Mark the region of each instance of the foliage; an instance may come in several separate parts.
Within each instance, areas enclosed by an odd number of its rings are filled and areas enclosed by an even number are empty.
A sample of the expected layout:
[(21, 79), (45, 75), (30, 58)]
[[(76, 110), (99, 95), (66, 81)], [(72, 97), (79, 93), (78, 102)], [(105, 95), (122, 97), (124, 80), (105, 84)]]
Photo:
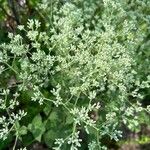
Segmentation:
[[(35, 10), (40, 10), (41, 19), (28, 19), (27, 24), (17, 25), (16, 32), (8, 34), (9, 42), (2, 43), (0, 46), (0, 78), (1, 82), (0, 105), (0, 136), (4, 141), (9, 135), (16, 137), (13, 148), (14, 150), (17, 146), (17, 140), (22, 141), (22, 146), (28, 147), (34, 140), (43, 141), (50, 147), (56, 150), (67, 149), (75, 150), (82, 149), (96, 150), (107, 149), (107, 145), (102, 145), (102, 139), (107, 136), (112, 140), (118, 141), (122, 136), (122, 124), (126, 125), (130, 130), (135, 130), (140, 127), (140, 123), (150, 123), (141, 117), (143, 113), (147, 118), (150, 112), (150, 106), (142, 106), (141, 101), (149, 95), (150, 80), (149, 69), (149, 43), (150, 19), (149, 12), (150, 2), (147, 0), (126, 0), (122, 1), (116, 0), (74, 0), (70, 1), (58, 0), (52, 1), (44, 0), (40, 2), (36, 2)], [(27, 138), (32, 139), (27, 142)]]

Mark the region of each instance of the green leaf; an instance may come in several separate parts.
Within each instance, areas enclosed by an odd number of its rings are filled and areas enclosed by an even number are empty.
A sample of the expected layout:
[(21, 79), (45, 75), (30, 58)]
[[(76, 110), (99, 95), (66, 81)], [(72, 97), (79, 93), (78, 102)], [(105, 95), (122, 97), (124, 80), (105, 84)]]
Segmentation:
[(32, 133), (34, 137), (37, 141), (41, 142), (41, 138), (43, 133), (42, 129), (37, 129), (39, 128), (35, 129), (32, 131)]
[(50, 147), (52, 147), (54, 141), (57, 137), (57, 132), (53, 130), (50, 130), (44, 134), (44, 142)]
[(32, 124), (29, 124), (28, 127), (29, 130), (32, 130)]
[(54, 111), (50, 114), (49, 119), (52, 120), (58, 120), (58, 115), (56, 111)]
[(41, 126), (42, 122), (42, 118), (41, 117), (39, 113), (37, 116), (36, 115), (32, 121), (32, 124), (36, 126), (37, 127)]
[(45, 123), (42, 122), (42, 119), (39, 113), (38, 115), (33, 118), (35, 119), (33, 119), (31, 124), (28, 125), (28, 128), (33, 135), (36, 140), (40, 142), (43, 134), (45, 131)]
[(73, 122), (74, 121), (72, 116), (70, 115), (68, 115), (66, 119), (66, 124), (72, 124)]
[(43, 113), (44, 112), (47, 117), (48, 115), (51, 110), (51, 106), (47, 106), (43, 109)]
[(27, 133), (27, 127), (23, 126), (19, 129), (19, 135), (26, 135)]
[(17, 120), (15, 123), (16, 128), (19, 130), (20, 126), (19, 122)]

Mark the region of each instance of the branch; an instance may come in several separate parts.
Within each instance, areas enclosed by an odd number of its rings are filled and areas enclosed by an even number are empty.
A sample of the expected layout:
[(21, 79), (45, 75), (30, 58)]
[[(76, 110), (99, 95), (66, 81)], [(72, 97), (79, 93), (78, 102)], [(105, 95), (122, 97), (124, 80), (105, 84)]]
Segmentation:
[(17, 23), (18, 24), (20, 24), (19, 17), (18, 13), (16, 9), (14, 0), (8, 0), (8, 4), (11, 9), (12, 12), (14, 16), (15, 20)]

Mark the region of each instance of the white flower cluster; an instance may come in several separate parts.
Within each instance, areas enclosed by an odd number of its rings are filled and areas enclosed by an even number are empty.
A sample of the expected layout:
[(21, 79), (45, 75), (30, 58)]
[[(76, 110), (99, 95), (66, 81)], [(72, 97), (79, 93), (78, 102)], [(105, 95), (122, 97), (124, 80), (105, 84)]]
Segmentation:
[(0, 109), (4, 111), (5, 111), (4, 115), (0, 116), (0, 139), (1, 139), (5, 140), (10, 132), (16, 130), (15, 126), (16, 122), (20, 121), (23, 117), (27, 115), (27, 113), (23, 111), (25, 110), (20, 110), (16, 113), (13, 112), (17, 105), (18, 107), (19, 103), (17, 100), (18, 95), (19, 97), (18, 93), (16, 93), (12, 96), (14, 96), (14, 99), (8, 99), (8, 94), (9, 96), (10, 90), (8, 89), (6, 90), (2, 90), (2, 93), (1, 91), (0, 95), (2, 98), (0, 100)]
[(74, 132), (69, 136), (65, 139), (60, 138), (62, 139), (56, 139), (55, 141), (55, 145), (58, 145), (52, 149), (57, 150), (61, 150), (61, 148), (65, 141), (67, 141), (67, 144), (70, 145), (70, 150), (78, 150), (79, 146), (80, 148), (81, 146), (82, 139), (79, 138), (79, 133), (81, 132), (77, 131), (79, 132)]
[(16, 149), (19, 150), (27, 150), (26, 146), (25, 148)]
[(89, 150), (94, 150), (98, 149), (103, 150), (107, 150), (107, 147), (99, 145), (98, 146), (96, 141), (93, 141), (89, 143), (88, 146)]
[(79, 137), (79, 132), (74, 132), (76, 133), (73, 133), (71, 137), (68, 139), (68, 144), (72, 145), (71, 146), (70, 150), (78, 150), (78, 147), (82, 147), (81, 146), (80, 142), (82, 141)]
[[(58, 0), (54, 1), (42, 0), (38, 7), (42, 14), (42, 8), (47, 21), (44, 33), (40, 31), (42, 24), (36, 20), (29, 20), (26, 27), (21, 25), (17, 27), (21, 32), (25, 33), (26, 37), (29, 42), (24, 41), (21, 35), (9, 33), (10, 43), (0, 45), (2, 52), (0, 52), (0, 75), (6, 72), (5, 70), (9, 70), (13, 72), (20, 84), (16, 86), (20, 92), (32, 92), (31, 100), (36, 101), (41, 105), (47, 100), (55, 104), (56, 109), (63, 107), (62, 115), (70, 114), (73, 119), (73, 131), (67, 139), (57, 139), (55, 143), (60, 146), (53, 148), (56, 150), (60, 150), (63, 144), (67, 143), (70, 144), (72, 150), (77, 150), (81, 145), (81, 141), (77, 127), (78, 126), (82, 128), (89, 134), (94, 134), (94, 141), (90, 149), (94, 149), (94, 145), (100, 149), (99, 139), (108, 134), (113, 139), (118, 140), (122, 133), (117, 128), (122, 122), (130, 128), (139, 124), (138, 113), (145, 111), (150, 112), (149, 106), (144, 109), (141, 105), (130, 102), (130, 97), (135, 101), (143, 99), (147, 90), (150, 86), (149, 66), (149, 62), (146, 54), (149, 55), (147, 51), (147, 34), (149, 30), (149, 18), (142, 7), (147, 8), (148, 3), (144, 1), (144, 5), (139, 5), (142, 1), (136, 1), (129, 4), (128, 1), (110, 0), (102, 0), (88, 1), (82, 0), (62, 1), (62, 3)], [(10, 124), (10, 119), (13, 123), (17, 120), (20, 120), (26, 113), (22, 111), (17, 114), (11, 113), (8, 118), (4, 116), (1, 117), (2, 127), (6, 126), (0, 130), (0, 134), (3, 139), (8, 132)], [(19, 104), (17, 99), (10, 99), (8, 107), (5, 102), (5, 98), (0, 98), (0, 109), (6, 110), (9, 109), (15, 109)], [(89, 129), (93, 128), (97, 132), (93, 132)], [(47, 92), (50, 86), (52, 90)], [(131, 6), (137, 8), (132, 10)], [(10, 59), (13, 55), (14, 60)], [(48, 98), (52, 96), (52, 100)], [(7, 91), (4, 91), (6, 96)], [(17, 63), (14, 65), (15, 60)]]
[(61, 150), (61, 146), (63, 145), (64, 141), (63, 139), (56, 139), (54, 144), (58, 146), (53, 148), (55, 150)]
[(99, 110), (100, 106), (100, 104), (98, 103), (96, 103), (92, 105), (90, 103), (88, 107), (89, 108), (81, 107), (81, 109), (75, 107), (75, 108), (70, 111), (71, 115), (72, 113), (74, 117), (75, 124), (81, 125), (82, 123), (85, 124), (84, 126), (87, 133), (89, 134), (88, 126), (93, 127), (97, 126), (96, 125), (96, 120), (89, 115), (90, 113), (90, 112), (94, 111)]
[(62, 104), (62, 98), (60, 96), (61, 86), (58, 84), (56, 87), (56, 89), (51, 90), (51, 93), (55, 96), (56, 100), (54, 100), (54, 103), (56, 106), (57, 107)]

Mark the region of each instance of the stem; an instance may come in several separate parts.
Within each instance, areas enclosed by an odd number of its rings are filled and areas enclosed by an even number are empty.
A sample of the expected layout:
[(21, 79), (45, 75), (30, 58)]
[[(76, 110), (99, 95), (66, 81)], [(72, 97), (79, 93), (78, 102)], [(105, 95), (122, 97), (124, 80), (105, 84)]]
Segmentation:
[(73, 128), (73, 135), (75, 133), (76, 129), (76, 123), (74, 123)]
[(8, 0), (8, 3), (11, 10), (14, 16), (15, 20), (17, 24), (20, 24), (20, 21), (18, 12), (16, 7), (15, 2), (14, 0)]
[(99, 132), (97, 130), (97, 143), (99, 150), (100, 150), (100, 146), (99, 137)]
[(15, 62), (16, 56), (17, 55), (14, 55), (12, 63), (12, 67), (13, 67)]
[(69, 111), (70, 114), (70, 111), (68, 107), (63, 103), (62, 104), (64, 107), (65, 108)]
[(15, 150), (18, 138), (18, 136), (16, 136), (15, 141), (13, 148), (13, 150)]
[(53, 102), (54, 104), (53, 100), (49, 99), (44, 97), (45, 100), (48, 101)]
[(74, 108), (76, 106), (80, 95), (80, 93), (79, 93), (75, 101)]
[[(127, 101), (135, 110), (136, 108), (137, 107), (128, 100)], [(150, 114), (149, 110), (148, 112), (145, 108), (142, 110), (146, 111), (149, 115)], [(141, 107), (142, 107), (142, 106), (141, 105)]]
[[(15, 140), (14, 147), (13, 145), (13, 150), (15, 150), (15, 149), (17, 142), (18, 138), (18, 134), (16, 124), (16, 122), (15, 122), (10, 129), (9, 131), (10, 133), (12, 129), (15, 128), (17, 134)], [(9, 112), (9, 108), (6, 108), (6, 111), (9, 117), (10, 119), (11, 117), (11, 116)], [(5, 103), (6, 105), (7, 97), (8, 97), (6, 93), (5, 98)]]
[[(50, 102), (54, 103), (54, 101), (50, 99), (46, 98), (45, 97), (41, 91), (39, 89), (40, 94), (43, 96), (44, 100), (50, 101)], [(60, 105), (62, 105), (70, 112), (69, 108), (63, 103)]]
[(13, 67), (8, 64), (9, 63), (4, 62), (4, 64), (5, 64), (13, 71), (17, 74), (19, 74)]
[(52, 27), (53, 25), (52, 21), (53, 11), (52, 0), (50, 0), (50, 6), (51, 10), (50, 21)]
[(65, 103), (66, 105), (69, 101), (70, 103), (71, 98), (72, 100), (73, 95), (71, 95), (71, 96)]

